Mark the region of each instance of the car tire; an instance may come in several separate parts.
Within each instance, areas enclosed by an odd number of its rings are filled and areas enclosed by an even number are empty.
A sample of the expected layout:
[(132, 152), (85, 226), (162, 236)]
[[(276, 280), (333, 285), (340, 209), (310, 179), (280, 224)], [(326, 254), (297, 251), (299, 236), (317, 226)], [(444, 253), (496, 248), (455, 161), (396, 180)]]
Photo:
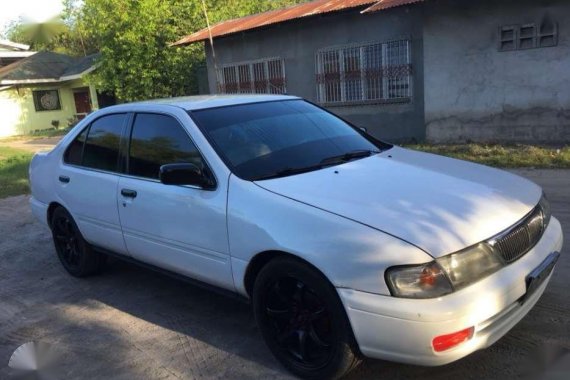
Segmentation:
[(361, 362), (359, 351), (346, 313), (335, 288), (320, 272), (299, 260), (287, 257), (281, 257), (272, 260), (262, 268), (254, 283), (253, 296), (253, 307), (256, 320), (266, 344), (278, 360), (291, 372), (304, 379), (336, 379), (344, 376)]
[(106, 255), (94, 251), (90, 245), (86, 242), (73, 218), (67, 210), (62, 207), (58, 207), (53, 212), (50, 225), (55, 248), (60, 261), (68, 273), (75, 277), (84, 277), (96, 274), (102, 270), (106, 260)]

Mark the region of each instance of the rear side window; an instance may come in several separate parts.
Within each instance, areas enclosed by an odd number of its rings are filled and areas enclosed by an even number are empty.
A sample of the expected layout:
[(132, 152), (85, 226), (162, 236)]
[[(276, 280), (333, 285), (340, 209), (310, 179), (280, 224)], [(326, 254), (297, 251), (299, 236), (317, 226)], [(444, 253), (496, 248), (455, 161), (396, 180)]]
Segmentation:
[(132, 130), (129, 153), (129, 175), (153, 179), (159, 179), (159, 168), (164, 164), (177, 163), (192, 163), (204, 170), (204, 165), (200, 153), (178, 121), (171, 116), (156, 114), (137, 114)]
[(88, 128), (85, 128), (75, 139), (69, 146), (66, 151), (64, 155), (64, 162), (68, 164), (75, 165), (81, 165), (83, 149), (85, 141), (87, 134)]
[(114, 114), (102, 117), (93, 122), (89, 130), (83, 153), (82, 166), (105, 171), (116, 171), (118, 162), (121, 133), (124, 125), (126, 114)]

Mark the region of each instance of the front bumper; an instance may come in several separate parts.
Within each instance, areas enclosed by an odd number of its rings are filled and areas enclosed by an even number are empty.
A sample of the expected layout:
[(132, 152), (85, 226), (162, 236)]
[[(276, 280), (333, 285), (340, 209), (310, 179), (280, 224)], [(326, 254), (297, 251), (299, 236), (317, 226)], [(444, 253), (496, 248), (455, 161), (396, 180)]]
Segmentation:
[[(561, 251), (563, 241), (561, 224), (553, 217), (542, 238), (533, 249), (518, 260), (488, 277), (460, 291), (435, 299), (406, 299), (380, 295), (340, 288), (338, 291), (346, 310), (361, 352), (368, 357), (413, 364), (431, 366), (443, 365), (459, 359), (475, 351), (490, 346), (503, 336), (526, 315), (536, 303), (546, 288), (552, 274), (521, 304), (521, 300), (526, 292), (526, 277), (552, 253)], [(475, 331), (471, 339), (455, 347), (443, 352), (435, 352), (432, 346), (432, 340), (437, 336), (456, 332), (473, 326)]]

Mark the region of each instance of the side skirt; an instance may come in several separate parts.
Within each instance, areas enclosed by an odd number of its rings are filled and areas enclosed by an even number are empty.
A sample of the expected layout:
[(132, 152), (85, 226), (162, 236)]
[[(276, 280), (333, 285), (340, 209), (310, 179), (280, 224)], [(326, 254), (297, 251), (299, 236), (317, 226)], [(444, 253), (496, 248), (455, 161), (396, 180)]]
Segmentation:
[(193, 278), (185, 276), (175, 272), (150, 264), (141, 261), (125, 255), (121, 254), (96, 246), (90, 245), (94, 250), (98, 252), (118, 259), (159, 273), (175, 279), (181, 281), (188, 283), (195, 286), (239, 301), (247, 304), (251, 303), (249, 299), (235, 292), (215, 286)]

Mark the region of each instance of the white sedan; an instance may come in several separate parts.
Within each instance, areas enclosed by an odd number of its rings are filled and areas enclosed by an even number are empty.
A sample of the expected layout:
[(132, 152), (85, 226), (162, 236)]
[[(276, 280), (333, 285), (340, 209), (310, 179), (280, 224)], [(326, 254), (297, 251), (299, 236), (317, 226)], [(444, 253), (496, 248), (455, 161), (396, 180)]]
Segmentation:
[(562, 247), (561, 224), (553, 217), (540, 187), (518, 176), (484, 166), (400, 148), (380, 141), (321, 108), (294, 96), (218, 96), (164, 100), (115, 106), (100, 110), (79, 123), (51, 152), (36, 154), (29, 169), (32, 189), (31, 207), (35, 215), (51, 228), (57, 253), (65, 269), (73, 276), (84, 277), (100, 271), (108, 254), (250, 299), (260, 331), (272, 352), (292, 373), (305, 378), (338, 378), (354, 368), (363, 356), (430, 366), (449, 363), (494, 343), (524, 317), (545, 290)]

